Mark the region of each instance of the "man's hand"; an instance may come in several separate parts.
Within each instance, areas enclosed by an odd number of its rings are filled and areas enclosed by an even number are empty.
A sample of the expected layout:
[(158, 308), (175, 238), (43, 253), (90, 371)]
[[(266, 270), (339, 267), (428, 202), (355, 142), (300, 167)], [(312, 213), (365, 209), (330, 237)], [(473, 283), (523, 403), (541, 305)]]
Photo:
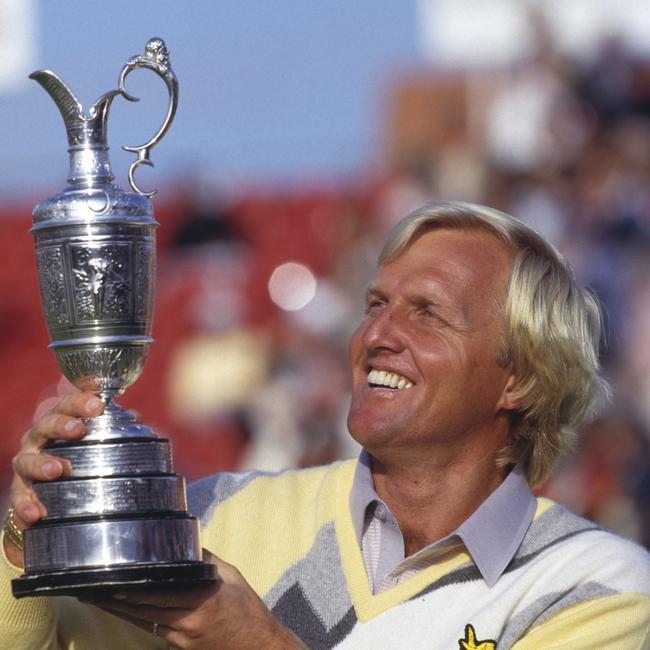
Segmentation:
[(100, 600), (85, 600), (154, 634), (154, 630), (173, 647), (183, 650), (211, 650), (215, 648), (239, 650), (287, 650), (305, 648), (291, 632), (280, 625), (235, 567), (204, 550), (204, 560), (216, 565), (219, 577), (215, 583), (206, 587), (157, 590), (128, 590)]
[[(97, 396), (90, 393), (76, 393), (64, 396), (52, 411), (40, 418), (22, 437), (20, 450), (13, 460), (14, 473), (11, 486), (11, 503), (14, 509), (14, 522), (21, 529), (34, 523), (47, 514), (45, 508), (32, 488), (33, 480), (53, 480), (70, 474), (71, 468), (68, 460), (55, 457), (40, 451), (44, 445), (54, 440), (75, 440), (84, 436), (85, 430), (81, 417), (95, 417), (103, 412), (103, 403)], [(5, 538), (4, 545), (8, 559), (17, 566), (23, 566), (23, 553)]]

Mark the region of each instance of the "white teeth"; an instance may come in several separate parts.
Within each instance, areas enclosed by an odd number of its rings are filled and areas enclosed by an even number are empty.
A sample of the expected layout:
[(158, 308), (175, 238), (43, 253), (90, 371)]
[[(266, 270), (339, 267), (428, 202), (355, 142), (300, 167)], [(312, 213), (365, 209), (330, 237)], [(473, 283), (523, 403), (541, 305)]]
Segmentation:
[(373, 370), (368, 373), (368, 383), (374, 385), (386, 386), (400, 390), (410, 388), (413, 384), (405, 378), (395, 373), (385, 371)]

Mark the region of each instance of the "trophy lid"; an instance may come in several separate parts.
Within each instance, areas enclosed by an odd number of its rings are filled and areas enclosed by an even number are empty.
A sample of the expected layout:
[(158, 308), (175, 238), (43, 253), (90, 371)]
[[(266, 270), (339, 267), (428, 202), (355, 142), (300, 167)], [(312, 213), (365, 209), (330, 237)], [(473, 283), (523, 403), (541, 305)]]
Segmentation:
[[(162, 38), (151, 38), (146, 45), (144, 54), (131, 57), (121, 71), (118, 88), (102, 95), (85, 115), (81, 104), (62, 80), (50, 70), (38, 70), (29, 76), (39, 83), (53, 99), (63, 117), (69, 145), (70, 168), (67, 187), (57, 195), (47, 198), (36, 206), (33, 212), (33, 231), (70, 224), (120, 221), (142, 223), (155, 223), (150, 198), (156, 193), (140, 191), (134, 179), (134, 172), (141, 165), (153, 166), (150, 157), (150, 150), (165, 134), (175, 115), (178, 97), (178, 84), (169, 62), (168, 52)], [(167, 85), (170, 100), (166, 117), (158, 132), (143, 145), (122, 147), (126, 150), (137, 154), (138, 158), (129, 168), (129, 181), (133, 191), (126, 191), (115, 184), (108, 157), (107, 130), (108, 113), (113, 100), (118, 94), (130, 101), (140, 101), (125, 90), (124, 83), (129, 73), (138, 68), (149, 68), (161, 77)]]

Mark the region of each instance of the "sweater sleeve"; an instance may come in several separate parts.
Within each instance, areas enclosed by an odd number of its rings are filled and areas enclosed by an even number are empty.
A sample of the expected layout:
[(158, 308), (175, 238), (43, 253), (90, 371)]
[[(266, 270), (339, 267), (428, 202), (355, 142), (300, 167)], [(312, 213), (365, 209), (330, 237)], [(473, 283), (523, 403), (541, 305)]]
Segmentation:
[(564, 610), (532, 628), (512, 646), (513, 650), (536, 650), (540, 648), (553, 648), (559, 650), (594, 650), (598, 648), (616, 648), (616, 650), (642, 650), (650, 647), (650, 597), (644, 594), (632, 593), (619, 593), (583, 602)]
[(163, 639), (155, 637), (150, 633), (111, 615), (93, 606), (81, 603), (74, 597), (30, 597), (15, 599), (11, 592), (11, 580), (20, 576), (23, 571), (7, 561), (1, 535), (0, 538), (0, 648), (15, 650), (83, 650), (91, 648), (106, 650), (161, 650), (169, 646)]
[(14, 650), (32, 650), (37, 647), (46, 650), (59, 650), (60, 646), (57, 641), (56, 629), (57, 621), (56, 608), (52, 598), (26, 598), (18, 600), (13, 597), (11, 590), (11, 580), (20, 576), (22, 571), (9, 562), (4, 551), (4, 532), (0, 537), (0, 648), (10, 648)]

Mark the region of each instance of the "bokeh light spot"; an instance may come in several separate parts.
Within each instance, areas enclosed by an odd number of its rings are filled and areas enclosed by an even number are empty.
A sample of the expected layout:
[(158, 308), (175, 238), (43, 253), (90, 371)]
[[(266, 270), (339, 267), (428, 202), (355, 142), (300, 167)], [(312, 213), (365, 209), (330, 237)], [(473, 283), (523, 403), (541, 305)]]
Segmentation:
[(316, 291), (316, 279), (311, 270), (305, 265), (293, 262), (286, 262), (276, 267), (271, 275), (268, 284), (268, 291), (273, 302), (282, 309), (288, 311), (296, 311), (302, 309), (314, 298)]

